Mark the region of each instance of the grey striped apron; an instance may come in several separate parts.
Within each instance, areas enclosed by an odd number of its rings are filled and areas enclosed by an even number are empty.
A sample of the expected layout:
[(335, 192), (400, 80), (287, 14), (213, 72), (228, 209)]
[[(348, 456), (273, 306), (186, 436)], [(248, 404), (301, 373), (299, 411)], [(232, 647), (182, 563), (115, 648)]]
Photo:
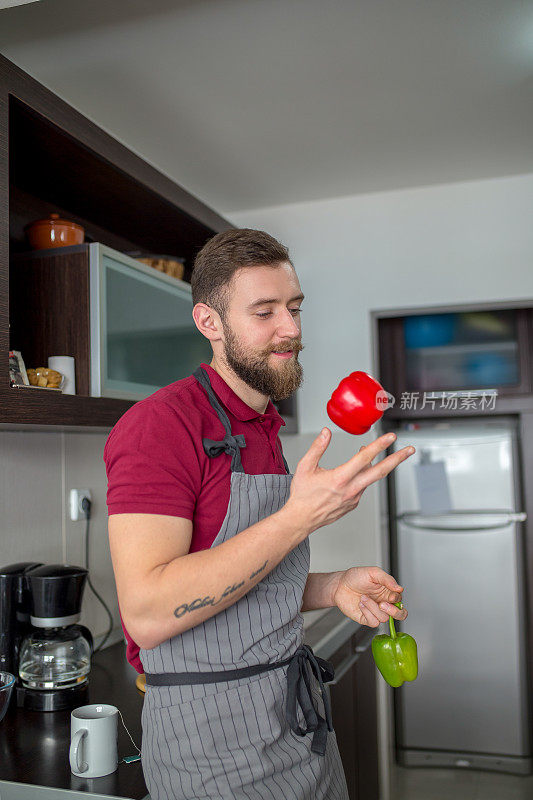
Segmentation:
[[(303, 618), (299, 610), (309, 570), (309, 543), (307, 538), (294, 548), (271, 572), (238, 601), (207, 620), (149, 650), (139, 651), (147, 682), (142, 718), (142, 767), (151, 800), (348, 800), (348, 793), (324, 683), (334, 678), (332, 664), (314, 656), (311, 648), (303, 644)], [(230, 496), (225, 519), (211, 547), (215, 547), (283, 507), (289, 496), (292, 474), (245, 474), (239, 448), (247, 446), (243, 435), (232, 436), (230, 421), (213, 391), (206, 371), (200, 367), (193, 373), (206, 392), (225, 429), (225, 438), (219, 442), (203, 438), (204, 450), (210, 458), (225, 453), (232, 455)]]

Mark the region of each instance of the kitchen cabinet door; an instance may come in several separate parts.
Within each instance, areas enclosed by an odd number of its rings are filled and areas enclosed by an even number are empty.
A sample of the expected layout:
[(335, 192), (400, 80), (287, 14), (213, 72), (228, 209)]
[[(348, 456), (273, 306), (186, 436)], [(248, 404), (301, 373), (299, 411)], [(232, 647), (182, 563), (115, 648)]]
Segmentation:
[(357, 791), (356, 762), (356, 735), (355, 731), (357, 722), (355, 715), (356, 710), (355, 697), (355, 685), (353, 677), (353, 666), (357, 655), (353, 651), (353, 638), (350, 638), (329, 660), (333, 665), (335, 672), (334, 680), (327, 684), (330, 698), (333, 724), (344, 769), (350, 800), (360, 800)]
[(357, 788), (357, 797), (361, 800), (379, 800), (379, 770), (377, 706), (376, 668), (371, 649), (371, 641), (378, 631), (363, 629), (353, 637), (353, 649), (358, 657), (353, 668), (353, 676), (355, 715), (356, 724), (355, 729), (355, 752)]
[(371, 650), (371, 641), (376, 632), (363, 627), (329, 659), (335, 668), (335, 676), (333, 681), (327, 684), (330, 695), (333, 722), (347, 783), (350, 800), (379, 800), (379, 768), (377, 722), (376, 671)]

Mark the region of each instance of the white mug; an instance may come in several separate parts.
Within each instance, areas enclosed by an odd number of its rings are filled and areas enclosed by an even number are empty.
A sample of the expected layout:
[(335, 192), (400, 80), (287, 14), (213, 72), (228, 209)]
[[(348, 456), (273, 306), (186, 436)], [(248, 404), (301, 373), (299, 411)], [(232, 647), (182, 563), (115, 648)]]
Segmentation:
[(65, 381), (62, 390), (64, 394), (76, 394), (75, 377), (75, 359), (70, 356), (50, 356), (48, 359), (48, 367), (62, 373), (65, 377)]
[(110, 774), (117, 769), (118, 761), (118, 710), (115, 706), (106, 704), (91, 704), (74, 709), (71, 714), (71, 741), (69, 755), (71, 771), (75, 775), (88, 778), (99, 777)]

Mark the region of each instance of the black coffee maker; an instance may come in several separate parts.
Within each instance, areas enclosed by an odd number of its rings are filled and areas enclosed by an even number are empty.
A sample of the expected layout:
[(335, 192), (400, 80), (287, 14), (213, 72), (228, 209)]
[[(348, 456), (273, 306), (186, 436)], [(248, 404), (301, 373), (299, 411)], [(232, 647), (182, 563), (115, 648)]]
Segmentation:
[(81, 567), (57, 564), (48, 565), (25, 562), (0, 568), (0, 669), (10, 672), (16, 676), (16, 697), (18, 706), (34, 710), (51, 711), (76, 707), (86, 702), (93, 643), (93, 638), (88, 628), (76, 624), (80, 617), (82, 597), (88, 571)]

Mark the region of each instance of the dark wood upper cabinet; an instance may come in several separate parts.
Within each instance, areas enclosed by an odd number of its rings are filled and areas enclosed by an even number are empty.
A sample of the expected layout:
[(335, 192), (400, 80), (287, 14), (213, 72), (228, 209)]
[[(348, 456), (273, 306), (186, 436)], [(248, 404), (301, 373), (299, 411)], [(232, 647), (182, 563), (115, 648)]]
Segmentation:
[(119, 250), (166, 254), (186, 258), (186, 279), (189, 275), (195, 254), (214, 233), (233, 226), (158, 173), (146, 164), (141, 171), (138, 158), (118, 145), (123, 150), (121, 164), (115, 160), (120, 153), (103, 139), (98, 143), (93, 135), (91, 148), (69, 133), (67, 111), (60, 117), (61, 125), (44, 116), (29, 105), (9, 94), (10, 250), (16, 252), (28, 250), (23, 225), (54, 210), (59, 211), (84, 227), (88, 241), (100, 241)]
[[(189, 280), (195, 254), (212, 235), (232, 227), (229, 222), (162, 174), (9, 61), (0, 56), (0, 420), (4, 424), (111, 427), (134, 402), (89, 396), (86, 380), (80, 375), (80, 395), (12, 389), (9, 385), (8, 350), (19, 348), (12, 337), (21, 331), (26, 311), (27, 338), (31, 336), (32, 314), (10, 301), (10, 273), (14, 292), (20, 293), (16, 257), (30, 250), (23, 228), (30, 222), (56, 212), (84, 226), (87, 242), (98, 241), (122, 252), (163, 253), (185, 258), (185, 280)], [(43, 297), (52, 298), (56, 314), (61, 297), (64, 302), (64, 335), (68, 333), (69, 320), (74, 316), (88, 318), (87, 271), (66, 257), (57, 260), (55, 278), (42, 283)], [(75, 352), (65, 354), (87, 358), (89, 329), (87, 325), (72, 347)], [(74, 292), (72, 276), (62, 285), (61, 270), (79, 271), (78, 292)], [(38, 328), (42, 328), (45, 309), (41, 309)], [(39, 351), (40, 343), (35, 341), (32, 352)], [(61, 338), (49, 343), (60, 347)], [(53, 268), (52, 261), (47, 258), (48, 269)], [(10, 332), (10, 305), (13, 325)]]
[[(44, 253), (41, 262), (30, 249), (24, 229), (27, 224), (55, 212), (85, 227), (85, 243), (98, 242), (123, 253), (162, 254), (185, 259), (184, 281), (190, 282), (195, 255), (212, 235), (233, 227), (231, 223), (161, 173), (2, 56), (0, 60), (0, 425), (111, 427), (135, 401), (90, 396), (87, 371), (90, 348), (88, 274), (82, 253), (60, 254), (54, 259)], [(10, 388), (8, 350), (20, 350), (27, 367), (47, 366), (46, 357), (60, 352), (80, 360), (76, 368), (77, 394)], [(287, 423), (284, 432), (296, 431), (296, 398), (292, 396), (276, 405)], [(62, 314), (62, 324), (47, 325), (46, 314)], [(29, 292), (23, 286), (29, 275), (36, 285)], [(22, 297), (33, 299), (31, 308), (20, 302)], [(76, 335), (72, 337), (72, 320), (76, 320)], [(25, 253), (32, 261), (30, 271)], [(32, 363), (35, 357), (44, 363)], [(40, 292), (44, 302), (39, 306)]]
[(533, 408), (533, 378), (531, 360), (533, 345), (533, 301), (423, 308), (388, 312), (372, 312), (376, 364), (380, 382), (395, 397), (395, 405), (386, 411), (387, 418), (468, 416), (483, 413), (510, 413)]

